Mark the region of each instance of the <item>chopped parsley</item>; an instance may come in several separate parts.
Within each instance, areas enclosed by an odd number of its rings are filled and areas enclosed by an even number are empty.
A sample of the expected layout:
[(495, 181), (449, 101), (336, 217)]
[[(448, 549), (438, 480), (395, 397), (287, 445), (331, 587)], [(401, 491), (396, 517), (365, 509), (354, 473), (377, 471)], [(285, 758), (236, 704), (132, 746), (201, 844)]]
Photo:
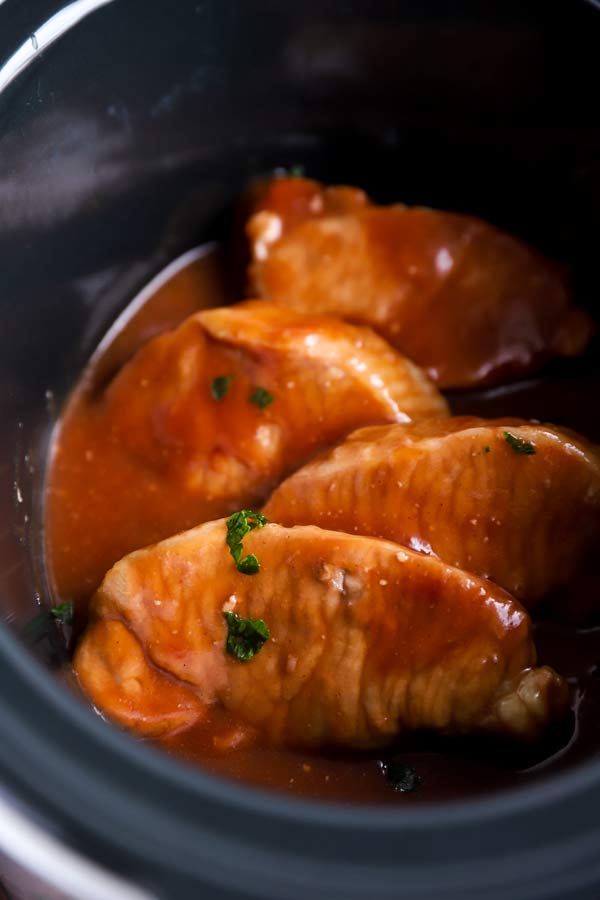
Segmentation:
[(491, 447), (488, 445), (487, 444), (484, 448), (484, 452), (487, 454), (491, 452)]
[(274, 401), (274, 396), (268, 391), (264, 387), (257, 386), (251, 393), (249, 397), (249, 402), (257, 406), (261, 409), (263, 409)]
[(387, 781), (395, 791), (403, 793), (412, 792), (416, 790), (423, 782), (423, 778), (416, 771), (413, 767), (400, 761), (393, 761), (389, 762), (380, 762), (379, 765), (382, 772)]
[(241, 662), (246, 662), (253, 658), (261, 649), (270, 636), (269, 628), (262, 619), (242, 618), (234, 612), (225, 611), (223, 614), (227, 624), (228, 629), (225, 646), (226, 653), (237, 658)]
[(295, 178), (303, 178), (305, 175), (305, 168), (302, 164), (298, 164), (291, 166), (288, 170), (288, 177)]
[(227, 529), (226, 541), (238, 571), (246, 575), (256, 574), (260, 568), (258, 560), (254, 554), (249, 554), (242, 558), (242, 541), (246, 534), (255, 529), (264, 527), (268, 523), (268, 519), (264, 516), (251, 510), (240, 510), (228, 518), (226, 523)]
[(74, 613), (73, 601), (67, 601), (50, 609), (51, 615), (59, 622), (64, 625), (69, 626), (73, 625)]
[(233, 375), (221, 375), (216, 377), (215, 377), (211, 384), (210, 392), (213, 398), (218, 401), (222, 400), (228, 393)]
[(535, 446), (530, 442), (522, 439), (506, 431), (504, 433), (504, 438), (511, 449), (516, 453), (527, 455), (532, 455), (536, 453)]
[(36, 643), (44, 637), (49, 636), (51, 632), (52, 623), (55, 622), (68, 629), (72, 628), (74, 617), (73, 601), (66, 601), (61, 604), (51, 608), (42, 610), (27, 623), (22, 629), (22, 634), (24, 638), (31, 642)]

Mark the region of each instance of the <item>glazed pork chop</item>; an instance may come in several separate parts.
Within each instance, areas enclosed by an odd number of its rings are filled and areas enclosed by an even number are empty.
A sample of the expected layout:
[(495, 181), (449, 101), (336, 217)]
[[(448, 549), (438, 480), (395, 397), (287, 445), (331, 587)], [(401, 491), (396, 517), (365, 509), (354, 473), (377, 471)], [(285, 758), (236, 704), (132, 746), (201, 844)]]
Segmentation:
[[(492, 584), (390, 542), (307, 527), (286, 528), (269, 523), (245, 536), (240, 567), (252, 556), (256, 566), (251, 576), (238, 569), (227, 546), (228, 522), (221, 520), (205, 524), (124, 558), (108, 572), (92, 603), (90, 623), (77, 648), (74, 664), (81, 685), (96, 707), (114, 720), (144, 735), (163, 735), (200, 722), (217, 703), (273, 745), (363, 748), (384, 746), (399, 734), (427, 728), (444, 734), (495, 733), (522, 739), (534, 739), (553, 718), (563, 715), (568, 695), (564, 681), (549, 668), (537, 668), (528, 614), (508, 594)], [(230, 643), (258, 633), (261, 637), (250, 656), (230, 651)]]
[(518, 419), (485, 420), (472, 417), (454, 417), (401, 425), (386, 425), (360, 429), (336, 447), (300, 469), (278, 487), (263, 510), (268, 517), (283, 524), (309, 524), (390, 539), (491, 579), (531, 608), (544, 597), (568, 584), (577, 574), (587, 556), (600, 539), (600, 454), (591, 443), (571, 431)]
[(274, 178), (258, 191), (246, 227), (250, 248), (249, 288), (251, 295), (272, 299), (297, 310), (335, 315), (349, 321), (369, 325), (426, 370), (441, 387), (452, 388), (494, 383), (531, 372), (553, 356), (574, 356), (584, 350), (593, 330), (591, 317), (574, 306), (568, 286), (557, 267), (521, 241), (476, 218), (419, 207), (409, 208), (403, 205), (375, 206), (360, 189), (327, 186), (302, 178)]
[(115, 440), (126, 446), (139, 462), (168, 479), (170, 487), (198, 496), (198, 522), (202, 517), (202, 502), (210, 503), (213, 517), (254, 501), (262, 502), (277, 482), (315, 452), (330, 445), (359, 425), (387, 421), (408, 421), (415, 417), (446, 414), (446, 403), (424, 374), (368, 329), (355, 327), (326, 317), (303, 315), (273, 304), (259, 301), (200, 312), (186, 320), (180, 327), (149, 342), (119, 373), (104, 395), (102, 414)]

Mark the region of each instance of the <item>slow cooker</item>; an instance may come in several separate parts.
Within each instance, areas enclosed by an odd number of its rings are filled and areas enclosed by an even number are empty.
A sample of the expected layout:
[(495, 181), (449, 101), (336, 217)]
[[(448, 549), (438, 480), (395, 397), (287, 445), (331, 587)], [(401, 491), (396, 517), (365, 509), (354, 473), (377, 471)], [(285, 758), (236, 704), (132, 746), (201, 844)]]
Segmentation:
[(301, 801), (211, 777), (109, 727), (58, 678), (62, 649), (51, 639), (27, 646), (21, 629), (47, 595), (41, 533), (45, 461), (52, 429), (69, 389), (116, 314), (158, 270), (189, 247), (227, 235), (234, 200), (250, 175), (299, 162), (325, 180), (362, 184), (373, 194), (481, 214), (571, 265), (582, 302), (598, 309), (597, 246), (600, 229), (600, 136), (598, 116), (599, 9), (583, 0), (458, 2), (451, 5), (435, 0), (304, 0), (300, 4), (275, 0), (77, 0), (64, 7), (50, 0), (0, 1), (0, 605), (0, 870), (10, 897), (133, 900), (161, 898), (359, 900), (480, 900), (596, 900), (600, 894), (600, 760), (590, 759), (530, 786), (485, 794), (466, 801), (380, 808)]

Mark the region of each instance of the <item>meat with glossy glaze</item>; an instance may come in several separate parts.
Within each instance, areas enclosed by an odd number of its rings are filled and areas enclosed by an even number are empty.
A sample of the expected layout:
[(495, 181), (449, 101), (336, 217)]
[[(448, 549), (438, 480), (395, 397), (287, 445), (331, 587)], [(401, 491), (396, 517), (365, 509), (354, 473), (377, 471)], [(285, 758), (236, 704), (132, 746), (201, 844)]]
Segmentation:
[[(225, 542), (225, 520), (205, 524), (126, 557), (109, 571), (93, 600), (90, 623), (76, 651), (74, 666), (84, 691), (105, 715), (144, 735), (166, 734), (199, 721), (217, 703), (275, 745), (366, 747), (384, 746), (402, 732), (427, 728), (449, 734), (487, 732), (531, 740), (565, 710), (567, 693), (564, 681), (550, 669), (537, 667), (528, 614), (497, 586), (389, 542), (306, 527), (288, 529), (272, 524), (245, 537), (243, 550), (257, 555), (262, 568), (251, 577), (238, 573)], [(272, 635), (252, 661), (243, 663), (225, 653), (226, 627), (222, 611), (234, 609), (241, 617), (263, 618)]]
[[(102, 409), (109, 430), (145, 465), (168, 477), (171, 484), (199, 496), (199, 519), (202, 499), (212, 504), (213, 517), (229, 510), (262, 501), (279, 480), (313, 454), (362, 424), (386, 421), (408, 421), (414, 417), (446, 414), (447, 404), (424, 374), (368, 329), (355, 327), (331, 318), (303, 315), (261, 300), (197, 313), (178, 328), (151, 341), (126, 365), (107, 390)], [(231, 375), (221, 400), (210, 393), (214, 378)], [(273, 400), (264, 406), (251, 401), (256, 388), (263, 388)]]
[(572, 302), (571, 293), (559, 268), (526, 244), (475, 217), (398, 204), (382, 207), (371, 204), (362, 190), (345, 187), (326, 187), (315, 181), (296, 178), (275, 178), (258, 192), (246, 228), (251, 247), (252, 263), (249, 270), (250, 294), (275, 300), (298, 310), (337, 315), (349, 321), (369, 325), (426, 370), (441, 387), (452, 388), (495, 383), (533, 371), (551, 357), (576, 355), (584, 349), (593, 331), (592, 319)]
[[(492, 579), (530, 607), (547, 595), (567, 584), (576, 576), (587, 555), (600, 539), (600, 455), (595, 447), (578, 434), (562, 429), (518, 419), (485, 420), (472, 417), (456, 417), (405, 424), (358, 429), (338, 446), (307, 464), (278, 487), (265, 507), (266, 515), (283, 524), (313, 524), (349, 532), (383, 537), (436, 556), (448, 563)], [(519, 453), (506, 434), (532, 445), (534, 453)]]

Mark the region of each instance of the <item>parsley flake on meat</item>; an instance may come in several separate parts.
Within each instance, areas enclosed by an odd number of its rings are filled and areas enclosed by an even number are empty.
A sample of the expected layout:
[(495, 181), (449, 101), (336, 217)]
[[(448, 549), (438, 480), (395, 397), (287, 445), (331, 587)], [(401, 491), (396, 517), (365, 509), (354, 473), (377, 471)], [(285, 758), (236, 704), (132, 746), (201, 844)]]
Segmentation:
[(259, 386), (259, 387), (254, 388), (249, 397), (249, 402), (257, 406), (261, 409), (263, 409), (274, 401), (274, 396), (264, 388)]
[(218, 401), (222, 400), (226, 396), (229, 391), (231, 381), (233, 377), (232, 375), (221, 375), (214, 378), (211, 384), (211, 394), (214, 399)]
[(246, 575), (256, 574), (260, 568), (258, 560), (254, 554), (249, 554), (242, 558), (242, 541), (246, 534), (257, 528), (261, 528), (268, 524), (268, 519), (264, 516), (251, 510), (240, 510), (228, 518), (226, 523), (227, 529), (226, 541), (238, 571)]
[(246, 662), (253, 658), (261, 649), (270, 636), (269, 628), (262, 619), (242, 618), (234, 612), (225, 611), (223, 614), (227, 624), (227, 634), (225, 646), (226, 653), (236, 658), (241, 662)]
[(530, 442), (522, 439), (506, 431), (504, 433), (504, 438), (511, 449), (516, 453), (527, 455), (532, 455), (536, 453), (535, 446)]

